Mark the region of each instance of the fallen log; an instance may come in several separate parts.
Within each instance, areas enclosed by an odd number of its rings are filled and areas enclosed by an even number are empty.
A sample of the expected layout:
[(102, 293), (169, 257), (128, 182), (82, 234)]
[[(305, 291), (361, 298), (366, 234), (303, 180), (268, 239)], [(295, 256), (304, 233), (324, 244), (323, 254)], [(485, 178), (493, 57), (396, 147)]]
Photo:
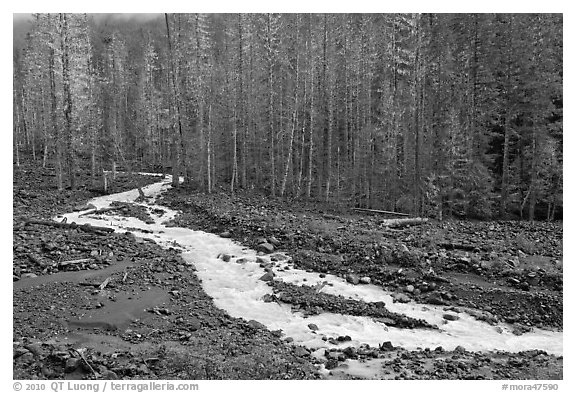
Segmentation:
[(418, 225), (425, 224), (428, 220), (428, 218), (424, 218), (416, 217), (417, 218), (394, 219), (385, 220), (381, 222), (381, 225), (390, 228), (399, 228), (407, 226)]
[(123, 205), (116, 205), (118, 206), (113, 206), (105, 208), (89, 210), (83, 213), (79, 214), (79, 217), (90, 214), (103, 214), (103, 213), (112, 211), (121, 210), (127, 208), (127, 206)]
[(25, 225), (31, 225), (29, 224), (39, 225), (50, 226), (67, 229), (79, 229), (86, 232), (94, 233), (98, 234), (107, 233), (111, 233), (115, 231), (113, 228), (94, 226), (88, 225), (90, 224), (79, 225), (74, 222), (70, 223), (66, 223), (53, 221), (33, 219), (28, 219), (24, 221)]
[(410, 214), (405, 213), (389, 211), (360, 208), (352, 208), (352, 210), (363, 212), (381, 214), (404, 216), (408, 217), (409, 215)]
[(454, 243), (445, 242), (443, 243), (438, 244), (438, 246), (447, 250), (452, 250), (457, 249), (467, 251), (473, 251), (480, 247), (476, 245), (471, 244), (455, 243)]
[(84, 263), (90, 262), (93, 260), (90, 258), (85, 258), (81, 259), (73, 260), (59, 262), (59, 266), (68, 266), (68, 265)]

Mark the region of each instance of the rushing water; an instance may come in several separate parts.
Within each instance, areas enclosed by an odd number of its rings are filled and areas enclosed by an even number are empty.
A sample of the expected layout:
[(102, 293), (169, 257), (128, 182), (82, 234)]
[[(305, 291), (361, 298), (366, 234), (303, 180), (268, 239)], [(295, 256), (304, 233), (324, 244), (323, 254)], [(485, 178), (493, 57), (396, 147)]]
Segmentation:
[[(171, 178), (167, 177), (161, 181), (142, 188), (144, 192), (151, 199), (136, 204), (146, 207), (154, 220), (154, 224), (147, 224), (136, 218), (115, 216), (113, 211), (99, 216), (77, 212), (64, 215), (69, 222), (112, 227), (118, 232), (132, 231), (136, 236), (152, 239), (162, 246), (180, 248), (186, 262), (195, 266), (205, 291), (213, 298), (216, 305), (235, 317), (259, 321), (271, 330), (281, 329), (285, 335), (293, 338), (294, 342), (314, 350), (337, 346), (322, 340), (322, 336), (334, 337), (348, 335), (353, 340), (341, 345), (356, 346), (365, 343), (375, 346), (386, 341), (391, 341), (393, 345), (411, 349), (442, 346), (445, 350), (451, 350), (460, 345), (471, 351), (502, 350), (512, 352), (534, 349), (541, 349), (553, 354), (562, 355), (563, 349), (562, 332), (539, 329), (518, 336), (512, 333), (510, 326), (503, 324), (495, 326), (479, 321), (465, 313), (460, 313), (457, 321), (446, 321), (442, 317), (446, 312), (440, 307), (415, 303), (393, 303), (391, 294), (374, 285), (351, 285), (339, 277), (328, 275), (320, 279), (319, 274), (296, 269), (292, 266), (289, 259), (275, 263), (274, 270), (277, 279), (299, 285), (327, 282), (322, 291), (369, 302), (383, 301), (390, 311), (425, 320), (438, 326), (440, 330), (420, 329), (402, 329), (388, 326), (371, 318), (329, 313), (306, 317), (299, 313), (291, 312), (291, 306), (274, 302), (267, 303), (262, 300), (263, 295), (272, 293), (272, 289), (259, 279), (265, 272), (256, 261), (256, 252), (227, 239), (208, 233), (184, 228), (164, 226), (179, 212), (154, 204), (155, 198), (170, 187)], [(95, 198), (89, 202), (99, 209), (107, 207), (114, 201), (135, 203), (140, 193), (136, 190)], [(221, 254), (228, 254), (233, 257), (228, 263), (217, 257)], [(312, 322), (320, 328), (314, 332), (307, 327)], [(159, 216), (154, 213), (157, 208), (165, 213)]]

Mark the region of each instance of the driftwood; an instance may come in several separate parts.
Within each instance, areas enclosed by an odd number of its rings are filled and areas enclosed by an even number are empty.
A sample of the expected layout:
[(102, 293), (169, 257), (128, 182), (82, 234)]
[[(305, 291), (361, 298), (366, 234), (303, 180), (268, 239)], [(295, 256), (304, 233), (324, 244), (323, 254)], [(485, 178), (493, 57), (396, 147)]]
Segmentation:
[(437, 245), (440, 247), (448, 250), (452, 250), (457, 249), (467, 251), (473, 251), (479, 247), (476, 245), (471, 244), (455, 243), (444, 242)]
[(103, 282), (99, 285), (99, 289), (102, 290), (107, 286), (111, 279), (111, 277), (107, 277), (109, 278), (106, 278), (104, 282)]
[(406, 213), (395, 212), (391, 211), (379, 210), (360, 208), (352, 208), (352, 210), (363, 212), (381, 214), (404, 216), (408, 217), (410, 215)]
[(85, 258), (81, 259), (73, 260), (59, 262), (59, 266), (68, 266), (68, 265), (84, 263), (90, 262), (93, 260), (90, 258)]
[(99, 209), (95, 209), (89, 210), (79, 215), (79, 217), (90, 214), (104, 214), (102, 213), (113, 211), (125, 209), (127, 207), (124, 205), (116, 205), (118, 206), (113, 206)]
[(62, 228), (67, 229), (79, 229), (86, 232), (94, 233), (98, 234), (105, 233), (111, 233), (115, 231), (113, 228), (94, 226), (88, 225), (90, 224), (79, 225), (74, 222), (70, 223), (57, 222), (53, 221), (33, 219), (28, 219), (24, 222), (26, 226), (32, 224), (39, 225), (50, 226)]
[(425, 223), (429, 220), (427, 218), (423, 218), (417, 217), (416, 218), (394, 219), (385, 220), (380, 224), (383, 226), (391, 228), (399, 228), (407, 226), (420, 225)]

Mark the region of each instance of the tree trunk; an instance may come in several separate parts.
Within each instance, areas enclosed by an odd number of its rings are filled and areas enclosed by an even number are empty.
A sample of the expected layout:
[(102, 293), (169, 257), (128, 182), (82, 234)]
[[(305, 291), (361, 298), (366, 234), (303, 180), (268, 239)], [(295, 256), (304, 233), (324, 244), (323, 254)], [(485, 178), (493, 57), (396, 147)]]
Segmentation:
[[(327, 147), (326, 177), (325, 200), (329, 200), (331, 180), (331, 170), (332, 162), (331, 152), (332, 142), (334, 109), (333, 98), (332, 67), (327, 64), (327, 59), (325, 53), (324, 64), (327, 76), (325, 75), (326, 80), (325, 93), (328, 99), (328, 119), (327, 142)], [(328, 43), (328, 34), (327, 17), (325, 14), (324, 23), (324, 40), (325, 52), (328, 50), (327, 45), (332, 45)]]
[(296, 76), (294, 96), (294, 106), (292, 120), (292, 124), (290, 138), (288, 148), (288, 156), (287, 156), (283, 180), (282, 183), (280, 195), (283, 197), (285, 192), (289, 169), (292, 158), (292, 154), (295, 131), (297, 125), (298, 115), (298, 98), (299, 76), (299, 54), (298, 41), (299, 33), (298, 35), (299, 23), (299, 17), (297, 14), (296, 19)]
[(212, 184), (211, 169), (212, 165), (211, 156), (211, 146), (212, 140), (211, 142), (212, 130), (212, 105), (209, 105), (208, 110), (208, 132), (207, 155), (207, 177), (208, 193), (211, 193), (212, 189)]
[(233, 194), (234, 191), (234, 187), (237, 176), (238, 169), (237, 160), (237, 115), (236, 108), (234, 108), (233, 125), (233, 132), (232, 136), (233, 142), (233, 155), (232, 172), (232, 176), (230, 186), (230, 190)]
[[(171, 80), (176, 118), (176, 122), (178, 129), (178, 133), (174, 139), (180, 142), (175, 144), (174, 148), (179, 148), (176, 146), (179, 146), (180, 151), (172, 157), (179, 163), (179, 156), (181, 156), (185, 173), (185, 181), (189, 181), (191, 179), (187, 179), (189, 170), (187, 166), (187, 155), (183, 135), (183, 131), (181, 118), (180, 101), (176, 76), (176, 67), (174, 63), (174, 56), (171, 39), (168, 15), (169, 14), (165, 13), (165, 20), (167, 33), (168, 45), (169, 60), (171, 72)], [(173, 171), (177, 172), (178, 174), (173, 181), (179, 184), (179, 176), (178, 165), (173, 165)]]
[(275, 167), (275, 141), (273, 115), (273, 76), (274, 78), (273, 69), (273, 62), (271, 20), (271, 15), (267, 13), (267, 34), (268, 56), (268, 111), (269, 129), (270, 141), (269, 152), (271, 168), (271, 193), (274, 197), (276, 193), (275, 184), (276, 186)]
[(17, 103), (16, 98), (16, 90), (13, 90), (13, 103), (14, 111), (16, 118), (14, 124), (14, 132), (13, 139), (14, 147), (16, 158), (16, 166), (20, 167), (20, 153), (18, 143), (19, 145), (20, 122), (20, 108)]
[(511, 128), (510, 121), (510, 114), (508, 109), (505, 116), (504, 134), (503, 157), (503, 162), (501, 191), (500, 210), (500, 215), (504, 218), (506, 213), (508, 198), (509, 167), (509, 149)]
[(76, 186), (76, 166), (72, 130), (72, 101), (70, 81), (70, 64), (69, 41), (68, 23), (66, 14), (60, 14), (61, 32), (61, 37), (63, 85), (64, 108), (63, 109), (65, 121), (66, 155), (66, 162), (71, 190), (75, 190)]
[(63, 189), (62, 162), (62, 148), (60, 134), (57, 119), (57, 98), (56, 94), (55, 67), (54, 63), (55, 57), (54, 49), (51, 48), (49, 58), (49, 70), (50, 84), (51, 106), (51, 116), (54, 139), (54, 143), (56, 151), (55, 163), (56, 183), (57, 189), (62, 192)]

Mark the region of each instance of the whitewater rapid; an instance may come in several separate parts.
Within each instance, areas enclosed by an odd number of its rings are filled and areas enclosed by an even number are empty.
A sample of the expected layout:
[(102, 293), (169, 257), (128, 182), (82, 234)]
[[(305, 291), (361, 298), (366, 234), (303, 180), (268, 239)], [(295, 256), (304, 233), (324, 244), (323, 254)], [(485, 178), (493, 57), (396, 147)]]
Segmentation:
[[(167, 176), (163, 180), (142, 188), (147, 197), (146, 201), (135, 202), (139, 195), (138, 189), (95, 198), (88, 202), (100, 209), (109, 207), (112, 202), (129, 202), (147, 208), (154, 224), (147, 224), (137, 218), (117, 216), (111, 211), (97, 216), (85, 211), (70, 213), (55, 218), (60, 220), (65, 216), (68, 222), (110, 227), (121, 233), (129, 231), (139, 237), (152, 239), (161, 246), (180, 249), (184, 260), (195, 267), (206, 293), (213, 298), (216, 306), (226, 311), (232, 316), (260, 322), (270, 330), (281, 330), (286, 337), (292, 337), (295, 344), (303, 345), (318, 353), (321, 348), (339, 347), (321, 338), (326, 337), (350, 336), (352, 340), (339, 345), (343, 347), (358, 346), (364, 343), (375, 346), (389, 340), (393, 345), (412, 350), (442, 346), (446, 350), (452, 350), (459, 345), (470, 351), (500, 351), (516, 352), (534, 349), (544, 350), (551, 354), (563, 355), (563, 332), (535, 328), (531, 331), (520, 335), (513, 334), (511, 326), (506, 324), (492, 325), (478, 320), (464, 312), (458, 314), (459, 320), (447, 321), (441, 317), (447, 312), (441, 307), (414, 303), (394, 303), (390, 293), (374, 285), (352, 285), (339, 277), (330, 275), (320, 278), (319, 273), (312, 273), (294, 268), (289, 259), (281, 262), (272, 262), (266, 254), (258, 257), (272, 263), (275, 279), (298, 285), (312, 285), (325, 282), (322, 292), (338, 295), (368, 302), (384, 302), (390, 311), (421, 319), (438, 326), (439, 330), (423, 329), (404, 329), (388, 326), (371, 318), (330, 313), (308, 316), (292, 311), (290, 305), (263, 301), (264, 294), (272, 294), (272, 288), (259, 279), (265, 272), (256, 259), (257, 255), (255, 251), (242, 246), (230, 239), (220, 237), (214, 234), (165, 225), (179, 213), (154, 203), (157, 197), (171, 187), (171, 177)], [(228, 263), (217, 257), (223, 253), (233, 256)], [(311, 331), (308, 324), (316, 324), (319, 330)]]

